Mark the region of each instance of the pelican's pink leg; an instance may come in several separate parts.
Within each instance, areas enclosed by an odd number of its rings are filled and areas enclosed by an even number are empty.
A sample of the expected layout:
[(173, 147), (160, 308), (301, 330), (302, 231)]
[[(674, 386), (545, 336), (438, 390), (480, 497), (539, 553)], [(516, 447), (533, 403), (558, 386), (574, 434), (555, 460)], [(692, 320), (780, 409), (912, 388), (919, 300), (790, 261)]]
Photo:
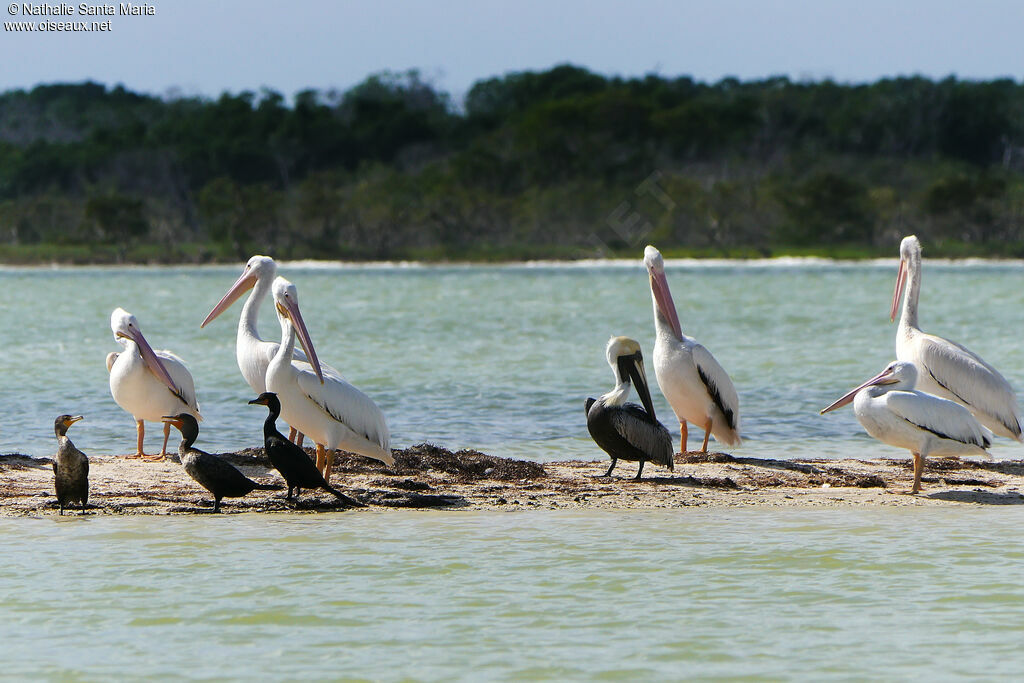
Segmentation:
[(325, 448), (320, 444), (316, 444), (316, 465), (317, 469), (323, 472), (326, 459)]
[(683, 454), (687, 453), (688, 428), (685, 420), (680, 420), (680, 429), (681, 433), (680, 444), (680, 453)]
[(290, 427), (290, 431), (289, 433), (288, 440), (292, 442), (301, 447), (303, 443), (304, 439), (303, 433), (299, 431), (294, 427)]
[(137, 434), (137, 450), (136, 454), (131, 454), (123, 456), (124, 458), (129, 459), (142, 458), (145, 454), (143, 449), (144, 437), (144, 422), (141, 420), (136, 420)]
[(323, 474), (325, 481), (329, 484), (335, 453), (335, 449), (327, 449), (327, 454), (325, 466), (323, 470)]
[(705, 425), (705, 434), (701, 450), (702, 454), (707, 452), (708, 444), (712, 426), (712, 419), (709, 418)]
[(156, 462), (164, 460), (166, 456), (166, 449), (170, 433), (170, 423), (164, 423), (163, 429), (164, 435), (163, 443), (161, 453), (153, 456), (143, 455), (142, 459), (148, 462)]
[(912, 488), (910, 494), (917, 494), (921, 488), (920, 484), (923, 471), (923, 456), (915, 452), (913, 454), (914, 479)]

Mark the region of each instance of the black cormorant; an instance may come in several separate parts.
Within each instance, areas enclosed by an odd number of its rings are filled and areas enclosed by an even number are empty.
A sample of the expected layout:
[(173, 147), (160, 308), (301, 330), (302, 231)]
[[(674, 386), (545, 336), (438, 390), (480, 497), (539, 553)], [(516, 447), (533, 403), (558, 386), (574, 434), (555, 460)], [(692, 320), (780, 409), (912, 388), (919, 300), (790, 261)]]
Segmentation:
[(89, 465), (88, 458), (71, 441), (66, 434), (69, 427), (76, 422), (83, 419), (82, 415), (74, 416), (63, 414), (55, 419), (54, 427), (58, 442), (58, 449), (53, 464), (56, 493), (62, 516), (65, 507), (71, 503), (80, 503), (84, 515), (88, 494), (88, 477)]
[(280, 401), (274, 392), (264, 392), (255, 399), (251, 400), (249, 404), (265, 405), (270, 410), (264, 425), (264, 439), (266, 453), (272, 464), (287, 482), (287, 499), (291, 499), (293, 487), (298, 497), (302, 488), (322, 489), (333, 494), (341, 501), (352, 506), (364, 506), (328, 484), (312, 460), (301, 447), (285, 438), (276, 428), (276, 421), (280, 413)]
[(162, 421), (176, 427), (183, 434), (178, 449), (179, 458), (187, 474), (214, 496), (214, 512), (220, 512), (220, 500), (225, 497), (231, 498), (244, 496), (254, 490), (278, 490), (282, 488), (279, 484), (261, 484), (251, 480), (229, 463), (216, 456), (193, 447), (194, 442), (199, 432), (198, 422), (191, 414), (183, 412), (173, 416), (162, 416)]

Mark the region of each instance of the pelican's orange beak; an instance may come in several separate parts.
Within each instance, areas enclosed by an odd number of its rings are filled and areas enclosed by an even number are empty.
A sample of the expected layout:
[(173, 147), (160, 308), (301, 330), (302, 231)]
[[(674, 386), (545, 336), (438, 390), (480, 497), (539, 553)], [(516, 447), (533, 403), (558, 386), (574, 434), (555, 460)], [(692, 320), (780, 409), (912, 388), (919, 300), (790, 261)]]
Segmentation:
[(289, 320), (296, 332), (300, 343), (321, 384), (325, 382), (315, 349), (312, 344), (310, 337), (297, 304), (289, 299), (283, 303), (279, 301), (276, 304), (278, 312)]
[(898, 381), (894, 378), (892, 370), (888, 367), (874, 377), (853, 389), (836, 401), (820, 411), (822, 415), (833, 410), (844, 406), (852, 402), (858, 392), (870, 386), (877, 385), (892, 384)]
[(905, 259), (901, 258), (900, 260), (897, 278), (894, 292), (891, 304), (890, 315), (890, 322), (894, 322), (899, 304), (899, 300), (905, 285), (907, 277), (907, 264)]
[(128, 334), (117, 332), (117, 336), (134, 342), (138, 345), (142, 359), (147, 368), (171, 390), (176, 395), (181, 396), (181, 391), (176, 385), (162, 362), (143, 335), (140, 330), (134, 329), (130, 329)]
[(648, 267), (650, 286), (659, 311), (670, 326), (677, 339), (682, 339), (682, 334), (676, 308), (663, 270), (657, 271)]
[(254, 287), (258, 279), (247, 264), (242, 274), (214, 307), (201, 324), (201, 328), (217, 317), (226, 310), (246, 292)]

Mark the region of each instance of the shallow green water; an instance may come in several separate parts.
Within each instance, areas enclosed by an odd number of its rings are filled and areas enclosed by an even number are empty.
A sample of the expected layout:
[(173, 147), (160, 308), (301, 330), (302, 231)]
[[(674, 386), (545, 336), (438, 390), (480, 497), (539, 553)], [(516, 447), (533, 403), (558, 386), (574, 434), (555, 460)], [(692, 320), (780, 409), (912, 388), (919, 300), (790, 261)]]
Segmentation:
[[(1023, 510), (1018, 506), (804, 511), (734, 509), (569, 513), (382, 512), (177, 518), (0, 519), (0, 677), (104, 680), (127, 675), (151, 678), (581, 679), (660, 680), (688, 677), (945, 679), (1019, 675), (1024, 618)], [(288, 268), (320, 355), (378, 401), (388, 417), (398, 448), (423, 441), (539, 460), (603, 457), (586, 437), (582, 402), (611, 386), (602, 350), (609, 334), (635, 335), (650, 358), (652, 326), (645, 272), (637, 265), (572, 266)], [(110, 399), (103, 356), (116, 348), (107, 323), (118, 304), (135, 313), (151, 342), (181, 354), (192, 367), (206, 420), (198, 444), (213, 451), (258, 444), (263, 412), (252, 406), (233, 359), (236, 310), (203, 331), (197, 325), (238, 273), (238, 268), (1, 270), (0, 451), (50, 455), (53, 417), (63, 411), (87, 415), (71, 435), (87, 453), (125, 452), (134, 445), (133, 423)], [(895, 264), (719, 264), (670, 268), (669, 275), (684, 329), (706, 344), (732, 375), (740, 394), (746, 455), (773, 457), (899, 455), (863, 435), (850, 410), (821, 418), (816, 411), (891, 360), (895, 328), (886, 321)], [(1018, 386), (1024, 381), (1024, 297), (1021, 264), (925, 264), (922, 327), (965, 343), (995, 364)], [(1000, 439), (993, 454), (1019, 459), (1023, 449)], [(262, 318), (265, 337), (278, 334), (268, 305)], [(656, 391), (658, 412), (675, 432), (666, 403)]]
[(1023, 546), (1019, 537), (1024, 511), (1017, 506), (996, 509), (786, 510), (719, 509), (678, 512), (368, 513), (292, 517), (255, 515), (161, 519), (0, 519), (0, 570), (6, 595), (0, 610), (0, 644), (7, 676), (103, 680), (128, 673), (136, 677), (481, 680), (562, 679), (657, 680), (704, 677), (845, 679), (871, 677), (887, 679), (1019, 676), (1024, 629)]

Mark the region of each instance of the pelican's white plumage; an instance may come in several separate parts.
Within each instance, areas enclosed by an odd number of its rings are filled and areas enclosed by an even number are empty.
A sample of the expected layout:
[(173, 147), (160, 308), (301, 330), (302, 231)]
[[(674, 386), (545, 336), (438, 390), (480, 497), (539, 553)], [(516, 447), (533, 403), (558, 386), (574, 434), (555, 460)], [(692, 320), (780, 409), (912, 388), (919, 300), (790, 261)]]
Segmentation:
[(1008, 381), (993, 367), (967, 348), (938, 336), (922, 332), (918, 326), (918, 305), (921, 282), (921, 246), (916, 236), (908, 236), (901, 241), (899, 270), (889, 317), (894, 320), (902, 289), (906, 289), (896, 340), (896, 354), (898, 360), (914, 363), (919, 370), (917, 387), (922, 391), (963, 404), (985, 426), (1001, 436), (1022, 440), (1021, 418), (1016, 395)]
[(739, 427), (739, 398), (730, 377), (709, 351), (694, 339), (682, 333), (676, 309), (665, 277), (663, 257), (654, 246), (646, 246), (643, 262), (648, 270), (653, 303), (656, 334), (653, 356), (653, 364), (658, 385), (679, 420), (681, 433), (681, 451), (686, 452), (687, 420), (706, 432), (701, 450), (706, 451), (709, 435), (713, 434), (718, 441), (731, 446), (738, 446), (741, 442)]
[[(247, 291), (251, 291), (239, 316), (236, 338), (236, 361), (243, 378), (257, 394), (267, 391), (266, 382), (267, 369), (278, 349), (279, 344), (275, 341), (266, 341), (260, 337), (258, 329), (258, 317), (261, 305), (271, 290), (277, 271), (277, 264), (270, 256), (256, 255), (249, 259), (241, 275), (214, 307), (201, 324), (202, 328), (226, 310)], [(299, 347), (294, 352), (294, 361), (309, 365), (306, 355)], [(341, 374), (335, 369), (327, 365), (320, 365), (324, 374), (341, 378)]]
[(822, 414), (853, 402), (855, 415), (868, 434), (886, 444), (910, 450), (914, 458), (914, 482), (912, 493), (919, 492), (924, 458), (930, 455), (944, 456), (975, 455), (990, 457), (985, 449), (990, 445), (990, 432), (978, 422), (966, 408), (958, 403), (914, 389), (920, 375), (912, 362), (896, 361), (887, 366), (882, 372), (854, 389), (823, 410)]
[[(144, 421), (160, 422), (163, 415), (187, 412), (201, 420), (193, 379), (183, 360), (171, 352), (153, 350), (143, 335), (136, 318), (122, 308), (116, 308), (111, 315), (111, 326), (115, 339), (123, 348), (122, 352), (108, 354), (106, 361), (109, 373), (109, 386), (115, 402), (135, 418), (137, 429), (137, 456), (143, 456)], [(165, 455), (169, 427), (165, 424), (163, 445), (161, 456)]]
[[(282, 333), (282, 340), (268, 368), (266, 380), (267, 390), (277, 394), (282, 406), (281, 417), (313, 440), (317, 445), (319, 467), (328, 480), (335, 448), (374, 458), (391, 466), (394, 462), (390, 448), (390, 434), (382, 411), (368, 396), (341, 378), (316, 372), (320, 365), (299, 310), (297, 292), (294, 285), (282, 277), (276, 277), (272, 289)], [(312, 365), (301, 365), (290, 361), (297, 337), (305, 348)]]

